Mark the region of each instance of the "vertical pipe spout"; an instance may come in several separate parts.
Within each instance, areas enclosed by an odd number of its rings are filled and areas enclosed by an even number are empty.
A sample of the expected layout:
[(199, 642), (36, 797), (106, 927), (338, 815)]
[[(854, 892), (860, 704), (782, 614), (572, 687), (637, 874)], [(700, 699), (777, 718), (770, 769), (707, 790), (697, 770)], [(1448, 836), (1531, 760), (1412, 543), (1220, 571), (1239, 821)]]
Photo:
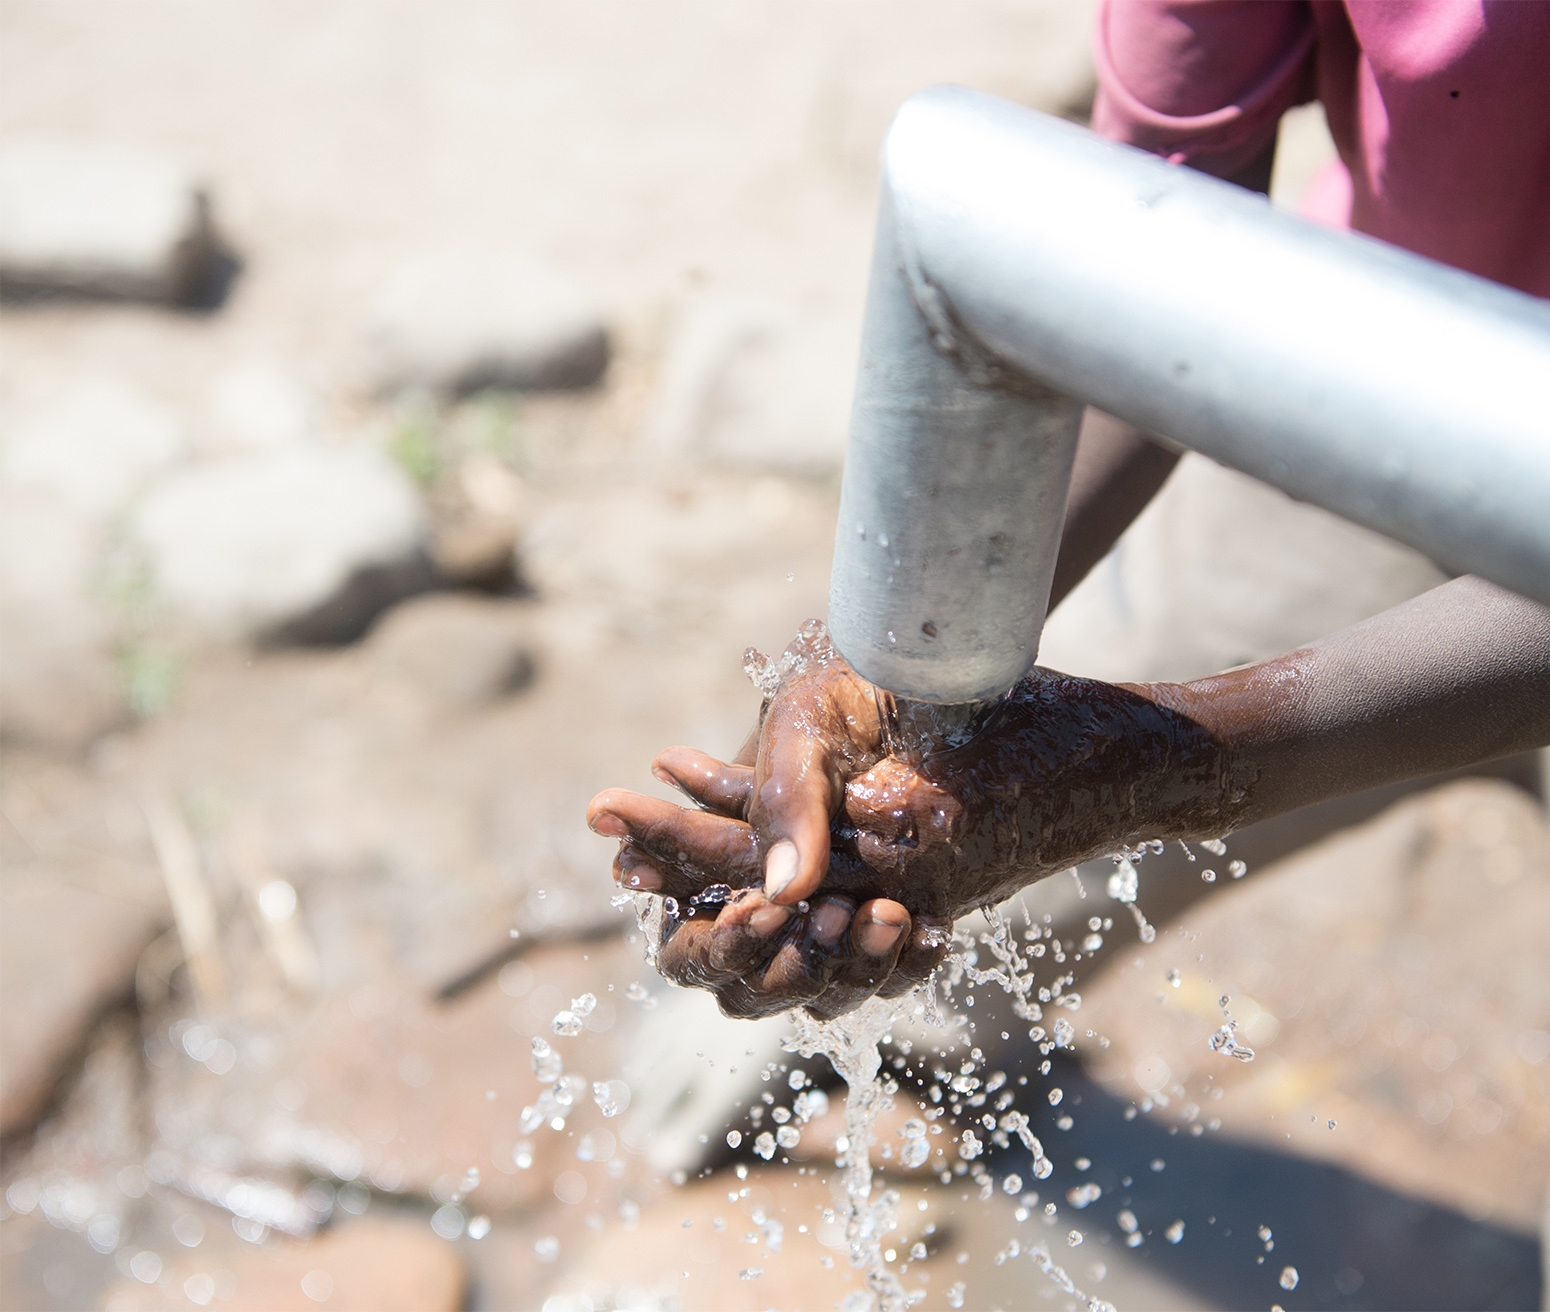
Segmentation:
[(976, 702), (1005, 692), (1031, 666), (1044, 622), (1082, 404), (1001, 368), (956, 330), (948, 311), (914, 266), (892, 197), (885, 191), (880, 208), (840, 507), (830, 599), (830, 631), (837, 648), (864, 677), (899, 696), (940, 703)]

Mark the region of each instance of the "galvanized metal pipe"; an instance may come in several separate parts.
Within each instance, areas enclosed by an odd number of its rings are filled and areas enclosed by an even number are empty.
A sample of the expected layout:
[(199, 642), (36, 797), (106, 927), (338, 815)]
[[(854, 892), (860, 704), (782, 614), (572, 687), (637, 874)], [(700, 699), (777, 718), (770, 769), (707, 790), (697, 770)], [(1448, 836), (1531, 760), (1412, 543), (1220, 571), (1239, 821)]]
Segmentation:
[(883, 150), (883, 196), (831, 583), (830, 628), (838, 648), (862, 674), (899, 695), (939, 702), (972, 701), (1004, 692), (1032, 663), (1043, 624), (1081, 403), (1088, 403), (1423, 551), (1449, 570), (1474, 573), (1550, 603), (1550, 304), (1359, 235), (1327, 231), (1281, 212), (1244, 190), (1102, 139), (1079, 127), (969, 90), (942, 87), (916, 95), (898, 111)]

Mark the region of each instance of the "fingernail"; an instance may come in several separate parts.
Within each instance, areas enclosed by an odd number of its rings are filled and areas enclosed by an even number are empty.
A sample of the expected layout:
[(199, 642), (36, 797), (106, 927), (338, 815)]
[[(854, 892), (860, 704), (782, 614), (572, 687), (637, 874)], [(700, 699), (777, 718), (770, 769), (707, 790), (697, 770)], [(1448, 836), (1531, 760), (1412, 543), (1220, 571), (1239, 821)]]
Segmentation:
[(761, 907), (750, 914), (747, 922), (749, 929), (756, 937), (765, 938), (772, 936), (787, 923), (793, 913), (790, 908), (770, 904)]
[(641, 891), (656, 891), (662, 887), (662, 879), (658, 872), (649, 866), (639, 866), (632, 869), (621, 881), (624, 887)]
[(857, 938), (860, 949), (867, 955), (876, 957), (881, 956), (891, 950), (903, 931), (903, 925), (876, 920), (870, 920), (859, 928)]
[(796, 878), (798, 867), (798, 853), (794, 843), (788, 840), (781, 840), (773, 845), (766, 860), (765, 875), (765, 895), (772, 900), (778, 897)]
[(628, 826), (618, 817), (608, 812), (601, 812), (592, 820), (591, 827), (593, 832), (603, 836), (615, 839), (623, 839), (629, 836)]
[(833, 946), (844, 934), (852, 916), (852, 908), (844, 903), (837, 901), (830, 901), (820, 905), (812, 915), (811, 922), (813, 939), (825, 946)]

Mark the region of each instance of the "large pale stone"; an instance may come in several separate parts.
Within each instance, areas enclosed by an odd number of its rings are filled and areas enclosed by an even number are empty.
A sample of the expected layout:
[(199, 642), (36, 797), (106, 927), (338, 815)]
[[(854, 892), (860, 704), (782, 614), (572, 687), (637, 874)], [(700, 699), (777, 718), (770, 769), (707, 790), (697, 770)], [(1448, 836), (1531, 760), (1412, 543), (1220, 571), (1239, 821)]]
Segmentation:
[(43, 408), (24, 416), (5, 445), (0, 472), (13, 487), (49, 493), (89, 516), (105, 516), (119, 511), (152, 475), (177, 460), (187, 447), (187, 438), (177, 419), (117, 379), (98, 377), (79, 382)]
[(787, 305), (748, 297), (710, 296), (691, 304), (674, 332), (663, 364), (656, 402), (643, 437), (646, 448), (660, 455), (709, 459), (738, 467), (812, 473), (834, 473), (842, 464), (859, 344), (859, 323), (847, 317), (802, 315)]
[(447, 246), (411, 258), (392, 271), (373, 305), (367, 340), (375, 383), (385, 392), (419, 388), (452, 395), (490, 387), (532, 389), (588, 386), (600, 379), (608, 363), (607, 331), (599, 309), (589, 293), (568, 275), (520, 249)]
[(157, 592), (183, 616), (213, 631), (254, 631), (276, 626), (319, 605), (360, 570), (414, 554), (423, 537), (423, 513), (417, 494), (402, 471), (377, 450), (359, 447), (286, 450), (194, 467), (163, 480), (138, 507), (131, 526), (132, 539), (146, 552)]
[(192, 170), (174, 155), (157, 149), (110, 142), (34, 136), (0, 145), (0, 284), (7, 292), (62, 292), (174, 302), (187, 300), (197, 288), (213, 250), (206, 197)]

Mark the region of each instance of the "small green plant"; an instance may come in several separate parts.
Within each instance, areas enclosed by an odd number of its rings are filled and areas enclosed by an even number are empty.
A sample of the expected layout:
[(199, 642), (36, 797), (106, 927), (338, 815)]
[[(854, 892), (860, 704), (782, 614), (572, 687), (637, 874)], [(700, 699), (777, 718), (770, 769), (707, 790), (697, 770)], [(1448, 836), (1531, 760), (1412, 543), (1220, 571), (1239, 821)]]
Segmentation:
[(174, 653), (142, 639), (129, 639), (120, 644), (117, 651), (118, 671), (126, 702), (132, 714), (139, 719), (153, 718), (166, 710), (174, 699), (184, 673), (182, 660)]
[(441, 472), (443, 463), (438, 441), (434, 416), (427, 412), (417, 412), (403, 417), (393, 431), (389, 446), (390, 455), (418, 485), (427, 487), (434, 483)]

